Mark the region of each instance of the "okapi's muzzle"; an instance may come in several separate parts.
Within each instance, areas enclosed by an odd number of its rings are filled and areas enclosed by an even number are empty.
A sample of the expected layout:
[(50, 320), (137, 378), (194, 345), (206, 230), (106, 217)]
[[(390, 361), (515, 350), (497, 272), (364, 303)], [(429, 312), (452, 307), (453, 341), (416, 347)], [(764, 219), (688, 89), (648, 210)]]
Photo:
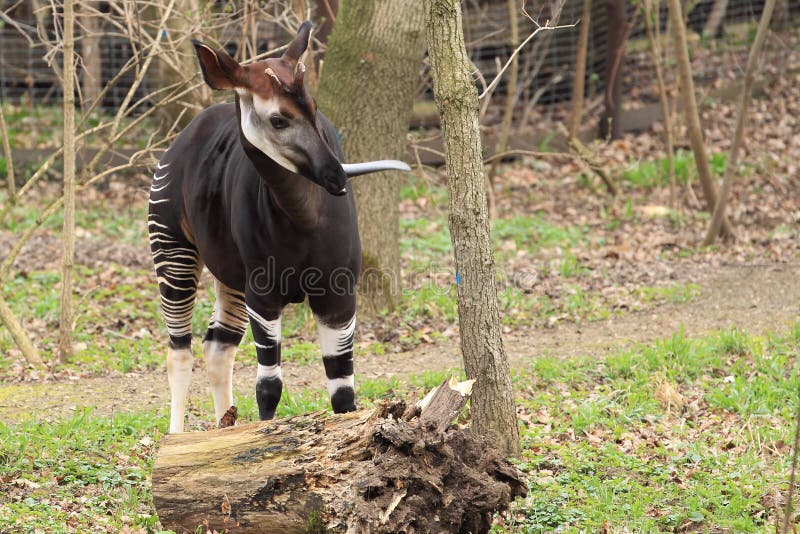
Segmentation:
[(336, 162), (335, 166), (331, 165), (316, 172), (317, 181), (329, 193), (335, 196), (344, 196), (347, 192), (347, 183), (348, 177), (340, 164)]

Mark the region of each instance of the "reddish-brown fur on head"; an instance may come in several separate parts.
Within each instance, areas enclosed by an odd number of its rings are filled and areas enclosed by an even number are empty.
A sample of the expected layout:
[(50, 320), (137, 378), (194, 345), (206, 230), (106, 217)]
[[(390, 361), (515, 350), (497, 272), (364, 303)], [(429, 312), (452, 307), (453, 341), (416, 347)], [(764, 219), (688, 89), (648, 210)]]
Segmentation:
[(223, 50), (216, 50), (198, 41), (193, 41), (201, 66), (204, 78), (210, 87), (219, 90), (244, 90), (267, 101), (278, 97), (281, 101), (281, 108), (286, 105), (288, 114), (294, 115), (302, 113), (313, 117), (316, 112), (316, 104), (303, 86), (305, 66), (300, 62), (300, 58), (307, 48), (311, 32), (311, 23), (307, 21), (300, 26), (297, 34), (280, 58), (271, 58), (244, 65), (240, 65)]
[(304, 22), (282, 56), (241, 65), (222, 50), (215, 50), (198, 41), (194, 43), (205, 81), (214, 89), (236, 91), (242, 135), (248, 146), (252, 145), (283, 168), (311, 179), (333, 194), (341, 195), (346, 193), (345, 185), (347, 177), (339, 161), (332, 151), (318, 121), (316, 104), (304, 87), (304, 66), (299, 60), (307, 48), (311, 30), (311, 22)]

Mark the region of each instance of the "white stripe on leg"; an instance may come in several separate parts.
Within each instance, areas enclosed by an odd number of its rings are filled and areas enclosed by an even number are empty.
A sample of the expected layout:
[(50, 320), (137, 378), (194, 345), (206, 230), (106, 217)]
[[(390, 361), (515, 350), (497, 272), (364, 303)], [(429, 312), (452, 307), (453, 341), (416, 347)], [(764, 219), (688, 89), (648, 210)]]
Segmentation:
[(190, 348), (173, 349), (169, 347), (167, 357), (167, 367), (168, 381), (170, 388), (171, 397), (170, 410), (170, 433), (180, 433), (184, 431), (184, 421), (185, 407), (192, 376), (193, 358)]
[(207, 341), (203, 343), (208, 377), (214, 402), (216, 422), (217, 424), (229, 408), (233, 405), (232, 384), (232, 377), (236, 346), (231, 344), (223, 344), (216, 341)]

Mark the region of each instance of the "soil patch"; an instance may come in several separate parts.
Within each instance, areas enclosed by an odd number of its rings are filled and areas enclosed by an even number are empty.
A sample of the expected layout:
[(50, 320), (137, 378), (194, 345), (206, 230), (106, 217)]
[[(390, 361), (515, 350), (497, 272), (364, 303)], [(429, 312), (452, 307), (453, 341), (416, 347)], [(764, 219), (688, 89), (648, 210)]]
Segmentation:
[[(519, 367), (539, 355), (569, 357), (589, 355), (599, 357), (611, 351), (669, 336), (683, 328), (687, 336), (700, 336), (720, 329), (737, 328), (756, 334), (784, 329), (800, 319), (800, 265), (794, 264), (720, 265), (699, 278), (702, 289), (700, 295), (690, 302), (665, 305), (600, 321), (585, 323), (561, 323), (553, 328), (540, 328), (506, 334), (503, 338), (513, 367)], [(153, 408), (168, 410), (168, 389), (164, 368), (156, 371), (7, 385), (0, 387), (0, 417), (10, 422), (32, 415), (42, 418), (65, 416), (82, 406), (91, 406), (101, 415)], [(356, 363), (360, 378), (378, 379), (395, 377), (403, 381), (410, 375), (429, 370), (440, 370), (461, 367), (458, 339), (453, 337), (448, 343), (424, 344), (409, 352), (361, 357)], [(325, 379), (322, 364), (294, 365), (284, 365), (284, 378), (287, 390), (324, 387)], [(252, 395), (255, 377), (255, 362), (237, 362), (234, 377), (234, 388), (239, 395)], [(202, 360), (197, 360), (190, 398), (190, 413), (192, 400), (210, 397)]]

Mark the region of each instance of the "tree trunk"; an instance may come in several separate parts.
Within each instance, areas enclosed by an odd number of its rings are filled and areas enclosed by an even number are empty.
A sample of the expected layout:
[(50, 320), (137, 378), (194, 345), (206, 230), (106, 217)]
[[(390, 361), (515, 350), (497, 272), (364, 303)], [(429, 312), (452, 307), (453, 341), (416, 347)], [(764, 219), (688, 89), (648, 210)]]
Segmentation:
[(623, 59), (627, 33), (626, 8), (626, 0), (606, 0), (607, 20), (607, 48), (605, 66), (604, 110), (600, 120), (599, 129), (600, 137), (605, 138), (618, 139), (622, 137), (622, 127), (620, 119), (622, 111), (622, 79)]
[(646, 32), (648, 39), (659, 91), (659, 102), (664, 128), (665, 142), (667, 153), (669, 184), (670, 189), (669, 204), (670, 208), (674, 209), (676, 205), (676, 191), (677, 187), (674, 160), (674, 150), (672, 120), (666, 86), (661, 67), (662, 55), (660, 47), (660, 37), (659, 33), (660, 23), (660, 3), (656, 4), (657, 9), (653, 11), (652, 0), (644, 0), (644, 18)]
[[(519, 55), (515, 55), (512, 59), (509, 72), (509, 77), (506, 87), (506, 97), (498, 139), (494, 153), (499, 154), (504, 152), (507, 147), (513, 120), (515, 104), (517, 99), (517, 91), (519, 72)], [(508, 9), (510, 28), (510, 32), (508, 44), (512, 53), (519, 44), (518, 18), (517, 12), (518, 6), (517, 0), (508, 0)], [(497, 168), (500, 163), (501, 157), (492, 161), (489, 172), (489, 188), (493, 188)], [(489, 202), (490, 219), (496, 217), (492, 191), (490, 189)]]
[(82, 14), (81, 23), (83, 27), (83, 33), (81, 37), (81, 56), (84, 67), (81, 79), (81, 93), (83, 106), (86, 110), (95, 103), (102, 89), (101, 54), (101, 44), (97, 17), (93, 15), (98, 7), (99, 2), (95, 0), (83, 0), (81, 7)]
[[(680, 0), (669, 0), (669, 6), (670, 26), (680, 81), (680, 91), (682, 99), (682, 107), (693, 153), (708, 212), (713, 213), (717, 200), (716, 190), (712, 176), (695, 97), (691, 66), (688, 50), (685, 27), (682, 14)], [(722, 235), (733, 235), (732, 227), (726, 217), (722, 222)]]
[(744, 84), (741, 101), (739, 106), (736, 127), (728, 158), (726, 164), (723, 182), (715, 208), (711, 223), (704, 240), (704, 246), (713, 244), (719, 232), (725, 212), (727, 199), (730, 193), (733, 173), (736, 171), (740, 150), (744, 141), (744, 130), (747, 117), (747, 113), (755, 80), (755, 73), (769, 26), (771, 17), (776, 4), (776, 0), (766, 0), (755, 38), (750, 51), (745, 71)]
[(574, 138), (578, 136), (580, 127), (584, 101), (585, 91), (585, 78), (591, 11), (592, 0), (584, 0), (577, 46), (575, 75), (572, 94), (572, 108), (570, 116), (568, 132), (570, 138)]
[(62, 273), (59, 330), (58, 359), (62, 364), (72, 355), (72, 280), (74, 256), (74, 221), (75, 199), (75, 134), (74, 117), (75, 113), (74, 84), (75, 76), (74, 53), (74, 0), (64, 0), (63, 54), (62, 83), (63, 88), (64, 142), (63, 169), (64, 215), (62, 231)]
[(3, 151), (6, 164), (6, 175), (8, 194), (8, 202), (11, 207), (16, 204), (16, 180), (13, 162), (13, 156), (10, 145), (7, 126), (2, 106), (0, 106), (0, 136), (2, 136)]
[(153, 501), (163, 527), (182, 532), (194, 532), (198, 526), (232, 532), (487, 532), (494, 512), (505, 508), (514, 497), (525, 493), (525, 485), (516, 469), (496, 454), (492, 443), (451, 425), (464, 408), (471, 384), (448, 381), (434, 390), (416, 408), (407, 408), (402, 401), (348, 414), (332, 415), (322, 412), (206, 432), (168, 435), (162, 441), (153, 469)]
[[(8, 330), (27, 363), (33, 367), (39, 369), (44, 369), (45, 366), (37, 350), (28, 336), (27, 332), (10, 309), (2, 295), (0, 293), (0, 323), (4, 324)], [(2, 280), (0, 280), (0, 287), (2, 287)]]
[(449, 223), (455, 257), (457, 293), (462, 351), (468, 377), (477, 380), (471, 407), (474, 429), (483, 436), (494, 434), (499, 450), (511, 455), (519, 454), (519, 436), (508, 363), (501, 336), (493, 253), (487, 210), (478, 114), (478, 98), (472, 74), (472, 68), (465, 48), (459, 0), (424, 0), (428, 43), (435, 98), (440, 114), (445, 145), (450, 214)]
[[(202, 15), (198, 0), (177, 0), (171, 15), (167, 20), (162, 35), (163, 55), (159, 57), (157, 73), (161, 88), (180, 82), (187, 82), (193, 78), (198, 71), (196, 56), (191, 41), (192, 31), (197, 31), (193, 26), (192, 21), (201, 19)], [(211, 102), (210, 94), (205, 84), (198, 91), (183, 98), (172, 101), (162, 106), (158, 113), (161, 131), (165, 133), (176, 124), (180, 130), (187, 125), (198, 111)], [(166, 8), (165, 2), (158, 5), (155, 11), (157, 20), (160, 20)]]
[[(342, 2), (330, 38), (318, 94), (319, 107), (340, 130), (347, 161), (399, 158), (404, 155), (415, 90), (424, 46), (423, 15), (415, 0), (370, 0), (358, 2)], [(385, 172), (353, 180), (363, 252), (361, 291), (363, 312), (373, 313), (386, 308), (392, 309), (399, 293), (401, 279), (399, 256), (399, 193), (401, 177), (395, 173)]]
[(703, 30), (703, 36), (711, 38), (715, 37), (718, 33), (725, 16), (729, 0), (715, 0), (713, 4), (705, 26)]

